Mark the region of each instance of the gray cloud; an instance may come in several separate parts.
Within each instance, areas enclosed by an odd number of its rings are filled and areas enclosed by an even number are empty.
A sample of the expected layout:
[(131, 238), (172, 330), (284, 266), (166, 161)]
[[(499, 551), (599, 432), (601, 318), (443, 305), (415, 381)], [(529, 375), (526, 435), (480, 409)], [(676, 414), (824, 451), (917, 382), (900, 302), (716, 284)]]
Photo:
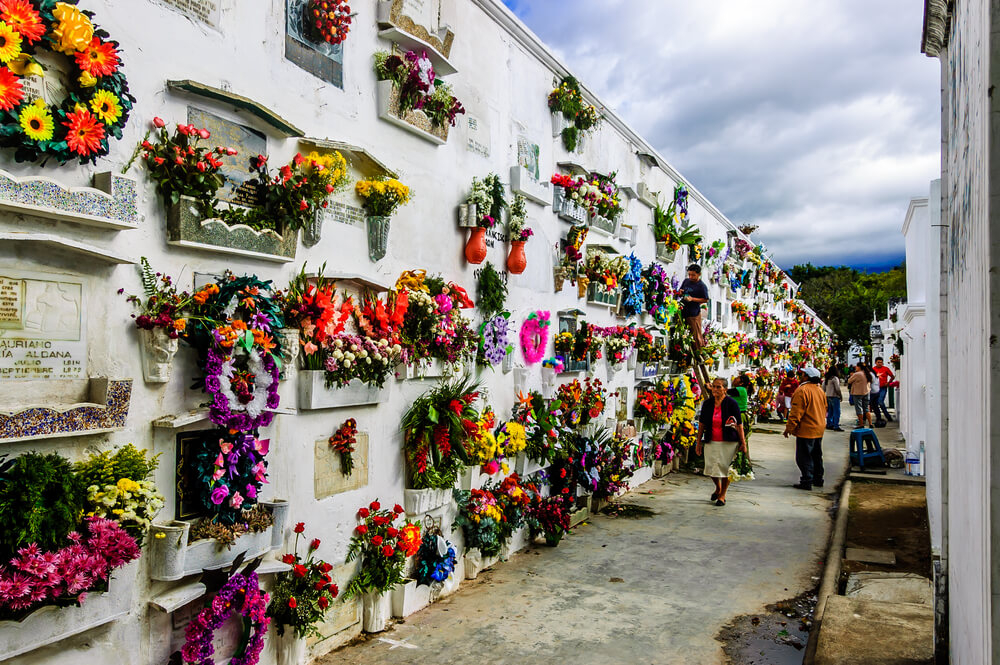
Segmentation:
[(764, 242), (785, 268), (799, 262), (860, 264), (903, 255), (900, 227), (910, 198), (927, 194), (928, 182), (939, 174), (939, 62), (919, 54), (922, 4), (908, 0), (884, 0), (874, 3), (857, 0), (707, 0), (702, 2), (615, 0), (577, 0), (571, 6), (549, 0), (506, 0), (527, 25), (558, 53), (582, 81), (639, 131), (681, 172), (735, 222), (759, 224), (756, 240)]

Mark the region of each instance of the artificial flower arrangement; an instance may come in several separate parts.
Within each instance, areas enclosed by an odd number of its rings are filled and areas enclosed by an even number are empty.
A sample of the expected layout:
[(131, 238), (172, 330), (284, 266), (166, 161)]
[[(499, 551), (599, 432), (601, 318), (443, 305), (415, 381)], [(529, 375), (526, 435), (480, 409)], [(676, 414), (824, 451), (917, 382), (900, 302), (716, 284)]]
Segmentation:
[(633, 451), (633, 444), (629, 438), (616, 434), (612, 434), (605, 445), (599, 446), (595, 454), (595, 466), (597, 470), (598, 478), (593, 490), (595, 498), (602, 499), (613, 498), (629, 489), (628, 479), (634, 475), (635, 469), (635, 463)]
[(565, 196), (576, 204), (586, 208), (590, 217), (600, 216), (613, 221), (624, 211), (621, 201), (619, 189), (615, 181), (616, 174), (612, 173), (606, 177), (595, 173), (589, 180), (580, 176), (575, 178), (571, 176), (559, 174), (553, 175), (550, 181), (553, 185), (563, 188)]
[(488, 463), (485, 473), (489, 473), (499, 465), (500, 469), (505, 473), (510, 472), (505, 460), (512, 459), (526, 449), (527, 443), (527, 437), (525, 427), (514, 419), (498, 426), (494, 434), (499, 455), (492, 463)]
[(316, 42), (324, 42), (331, 45), (340, 45), (348, 36), (353, 17), (349, 3), (345, 0), (310, 0), (303, 6), (304, 14), (303, 26), (306, 30), (309, 38)]
[(642, 284), (645, 308), (659, 325), (665, 325), (680, 309), (675, 298), (676, 287), (662, 265), (654, 261), (642, 271)]
[[(135, 102), (123, 72), (118, 42), (93, 23), (89, 12), (85, 13), (76, 6), (78, 0), (6, 0), (0, 6), (0, 111), (4, 111), (0, 131), (0, 146), (15, 149), (14, 156), (18, 162), (54, 159), (62, 164), (77, 158), (82, 165), (109, 154), (111, 137), (119, 139)], [(32, 96), (24, 86), (25, 78), (44, 77), (44, 70), (35, 57), (46, 51), (65, 55), (69, 64), (66, 95), (58, 104), (47, 104), (43, 98)]]
[(425, 530), (422, 543), (418, 552), (414, 575), (418, 586), (433, 586), (440, 585), (448, 579), (454, 571), (457, 563), (457, 553), (452, 543), (446, 540), (437, 526), (425, 526)]
[(194, 486), (187, 491), (200, 508), (210, 516), (207, 520), (232, 532), (233, 538), (215, 538), (226, 545), (231, 545), (236, 536), (249, 530), (258, 531), (270, 527), (270, 516), (265, 512), (265, 522), (250, 530), (246, 513), (256, 507), (262, 487), (267, 481), (267, 465), (266, 456), (269, 451), (270, 440), (260, 439), (248, 432), (234, 432), (221, 429), (209, 433), (191, 444), (190, 456), (187, 462), (187, 471)]
[(609, 364), (617, 365), (623, 363), (627, 360), (633, 351), (635, 328), (623, 326), (614, 326), (604, 329), (603, 334), (605, 350)]
[(572, 152), (576, 151), (579, 143), (580, 133), (592, 130), (600, 123), (601, 116), (595, 107), (586, 103), (583, 98), (579, 83), (575, 77), (567, 76), (562, 79), (559, 86), (550, 92), (548, 98), (548, 106), (553, 113), (560, 113), (570, 124), (562, 129), (561, 136), (563, 144), (567, 151)]
[[(143, 292), (142, 296), (130, 295), (125, 298), (140, 311), (132, 316), (139, 330), (149, 330), (162, 329), (170, 339), (176, 339), (184, 333), (187, 322), (185, 313), (192, 301), (189, 293), (185, 291), (178, 291), (172, 277), (163, 273), (153, 271), (146, 257), (141, 257), (139, 269)], [(122, 294), (125, 289), (119, 289), (118, 293)]]
[(749, 320), (749, 308), (745, 302), (735, 300), (731, 302), (730, 308), (733, 314), (741, 321), (745, 322)]
[(308, 544), (304, 558), (298, 553), (299, 538), (305, 530), (305, 524), (299, 521), (294, 528), (295, 538), (292, 552), (284, 554), (280, 560), (293, 568), (277, 574), (272, 589), (271, 601), (267, 608), (267, 614), (275, 623), (278, 636), (282, 636), (287, 629), (292, 629), (299, 638), (320, 634), (316, 626), (322, 621), (332, 601), (338, 597), (339, 589), (329, 574), (334, 566), (314, 556), (321, 545), (320, 539), (312, 539)]
[(701, 234), (697, 227), (688, 220), (688, 189), (684, 183), (680, 183), (675, 188), (672, 199), (667, 208), (663, 209), (658, 201), (654, 209), (654, 223), (653, 230), (656, 241), (666, 244), (670, 250), (675, 251), (684, 245), (693, 246), (698, 245), (702, 239)]
[[(576, 283), (579, 275), (579, 264), (584, 258), (582, 249), (590, 228), (584, 225), (574, 225), (568, 230), (566, 238), (561, 240), (557, 248), (559, 252), (559, 261), (554, 270), (555, 280), (555, 288), (557, 292), (562, 290), (563, 281), (569, 277), (572, 283)], [(584, 276), (579, 276), (580, 284), (580, 298), (585, 292), (589, 280)]]
[(531, 505), (528, 512), (527, 519), (532, 535), (544, 535), (547, 544), (555, 547), (570, 528), (570, 512), (571, 502), (563, 493), (547, 497), (541, 497)]
[(683, 375), (673, 379), (670, 384), (670, 389), (673, 395), (674, 408), (670, 420), (671, 443), (674, 449), (689, 448), (697, 442), (697, 430), (695, 405), (700, 394), (690, 376)]
[(301, 358), (305, 370), (324, 370), (327, 387), (343, 387), (356, 380), (366, 385), (381, 389), (386, 379), (404, 355), (396, 330), (401, 323), (401, 316), (393, 318), (383, 301), (372, 295), (366, 293), (361, 307), (356, 306), (352, 297), (338, 298), (334, 283), (323, 276), (325, 263), (316, 278), (307, 277), (305, 265), (282, 297), (282, 307), (287, 323), (300, 330)]
[(357, 441), (357, 421), (353, 418), (348, 418), (328, 440), (330, 445), (340, 456), (341, 467), (341, 471), (344, 475), (349, 477), (352, 473), (353, 469), (353, 455)]
[(495, 414), (487, 405), (474, 423), (475, 427), (468, 430), (468, 436), (465, 446), (471, 466), (479, 466), (482, 472), (492, 475), (502, 470), (507, 473), (506, 463), (502, 463), (503, 455), (493, 431), (496, 424)]
[(420, 110), (426, 114), (433, 127), (455, 126), (457, 116), (465, 113), (465, 109), (452, 93), (452, 87), (437, 78), (430, 60), (425, 54), (412, 51), (399, 55), (385, 51), (379, 51), (374, 54), (374, 70), (379, 81), (392, 81), (398, 93), (398, 113), (401, 117), (405, 116), (411, 111)]
[(511, 242), (527, 242), (534, 234), (533, 230), (527, 226), (527, 222), (526, 201), (525, 197), (519, 194), (514, 194), (509, 207), (508, 232)]
[(113, 572), (139, 557), (141, 542), (149, 524), (163, 504), (163, 498), (148, 479), (157, 464), (157, 458), (136, 449), (130, 444), (116, 451), (95, 454), (74, 465), (58, 454), (27, 453), (0, 464), (0, 562), (0, 619), (20, 620), (34, 610), (45, 605), (68, 606), (82, 604), (90, 590), (106, 590)]
[(519, 392), (517, 403), (514, 408), (514, 420), (522, 424), (525, 431), (525, 452), (528, 458), (543, 463), (551, 463), (562, 450), (561, 439), (571, 431), (562, 422), (562, 403), (560, 399), (547, 400), (538, 392), (533, 391), (525, 395)]
[(492, 228), (501, 222), (503, 211), (509, 207), (504, 194), (505, 187), (498, 175), (491, 173), (481, 180), (473, 176), (470, 193), (466, 200), (467, 204), (476, 206), (476, 226), (488, 229)]
[(568, 383), (560, 385), (557, 391), (557, 398), (561, 403), (563, 425), (571, 430), (581, 428), (597, 420), (603, 412), (607, 401), (607, 392), (600, 380), (587, 377), (582, 384), (577, 378)]
[(504, 516), (503, 509), (493, 492), (487, 486), (482, 489), (473, 489), (469, 491), (455, 490), (454, 495), (458, 508), (458, 512), (453, 528), (458, 527), (462, 528), (467, 549), (478, 548), (483, 555), (488, 557), (498, 555), (504, 543), (502, 536)]
[(443, 382), (414, 401), (403, 417), (401, 425), (410, 486), (415, 489), (444, 489), (452, 487), (463, 468), (471, 462), (467, 447), (470, 437), (477, 433), (480, 417), (474, 405), (480, 395), (478, 384), (468, 378), (449, 382)]
[(474, 357), (480, 339), (461, 310), (473, 308), (474, 304), (464, 289), (453, 282), (447, 283), (439, 277), (428, 277), (424, 271), (407, 271), (402, 274), (389, 295), (388, 308), (400, 322), (398, 331), (401, 346), (410, 364), (433, 358), (455, 365)]
[(538, 493), (538, 487), (532, 483), (523, 483), (519, 475), (515, 473), (505, 478), (497, 484), (489, 483), (486, 487), (495, 497), (500, 507), (503, 517), (499, 527), (499, 536), (502, 543), (508, 542), (516, 530), (525, 525), (528, 511)]
[(362, 201), (363, 206), (368, 216), (373, 217), (389, 217), (395, 212), (397, 208), (408, 203), (412, 196), (410, 188), (395, 178), (377, 178), (360, 180), (355, 185), (355, 192)]
[(643, 363), (654, 364), (662, 362), (667, 359), (667, 349), (665, 345), (658, 343), (646, 329), (637, 329), (636, 334), (636, 349), (637, 361)]
[(555, 353), (566, 361), (571, 361), (575, 360), (574, 355), (575, 337), (573, 333), (568, 331), (563, 331), (555, 335), (554, 344)]
[(627, 259), (627, 268), (621, 281), (622, 297), (620, 307), (620, 313), (627, 317), (635, 316), (643, 312), (645, 300), (643, 281), (643, 266), (641, 262), (632, 252)]
[(603, 292), (610, 293), (617, 290), (622, 279), (628, 272), (629, 264), (623, 256), (612, 256), (600, 251), (590, 251), (587, 256), (582, 268), (585, 276), (589, 279), (590, 283), (596, 284)]
[(890, 363), (894, 369), (899, 370), (901, 363), (901, 358), (899, 354), (894, 353), (890, 357)]
[(264, 646), (264, 642), (271, 619), (267, 612), (270, 596), (260, 588), (259, 578), (255, 571), (259, 562), (251, 562), (241, 571), (237, 570), (242, 562), (241, 555), (227, 578), (220, 580), (218, 576), (205, 576), (206, 592), (213, 597), (185, 629), (185, 642), (180, 651), (179, 660), (175, 653), (170, 662), (181, 660), (186, 664), (213, 665), (215, 661), (214, 633), (235, 616), (242, 620), (242, 634), (235, 652), (229, 659), (229, 665), (257, 665)]
[(644, 429), (653, 430), (669, 423), (673, 414), (675, 395), (669, 380), (664, 379), (647, 388), (641, 388), (637, 390), (634, 408), (634, 417), (644, 419)]
[(360, 523), (356, 528), (348, 548), (347, 563), (357, 559), (361, 561), (359, 572), (345, 590), (344, 597), (348, 599), (367, 593), (381, 594), (389, 591), (403, 582), (406, 559), (419, 551), (422, 540), (420, 522), (411, 522), (404, 517), (402, 523), (397, 522), (403, 514), (403, 508), (397, 504), (391, 510), (382, 508), (377, 500), (357, 511)]
[(209, 130), (179, 123), (171, 135), (164, 120), (154, 117), (152, 128), (138, 146), (150, 175), (165, 206), (177, 205), (183, 197), (193, 198), (200, 214), (206, 218), (219, 219), (230, 226), (244, 225), (256, 230), (297, 231), (312, 223), (319, 211), (327, 207), (332, 194), (345, 186), (348, 180), (347, 162), (339, 151), (322, 155), (316, 152), (304, 156), (300, 153), (272, 174), (268, 167), (268, 157), (264, 155), (250, 156), (248, 160), (252, 177), (240, 186), (253, 198), (249, 207), (222, 205), (216, 195), (226, 181), (220, 170), (224, 165), (224, 159), (238, 155), (234, 149), (220, 146), (211, 149), (200, 144), (211, 137)]
[(502, 363), (507, 356), (514, 351), (509, 338), (509, 320), (510, 314), (505, 311), (484, 321), (480, 327), (480, 337), (477, 358), (482, 366), (492, 366)]
[(547, 345), (550, 323), (550, 312), (539, 310), (531, 313), (522, 325), (520, 333), (521, 349), (526, 364), (531, 365), (536, 364), (544, 358)]

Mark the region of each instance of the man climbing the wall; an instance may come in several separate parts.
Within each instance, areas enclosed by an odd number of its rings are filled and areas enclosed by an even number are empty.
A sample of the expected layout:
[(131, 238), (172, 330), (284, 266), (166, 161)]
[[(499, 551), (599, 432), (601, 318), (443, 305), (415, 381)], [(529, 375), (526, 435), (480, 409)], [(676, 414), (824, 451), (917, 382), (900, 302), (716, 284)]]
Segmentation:
[(704, 344), (701, 305), (708, 302), (709, 296), (707, 286), (701, 279), (701, 266), (693, 263), (687, 268), (687, 276), (680, 285), (680, 291), (684, 294), (682, 298), (682, 314), (694, 337), (694, 352), (700, 351)]

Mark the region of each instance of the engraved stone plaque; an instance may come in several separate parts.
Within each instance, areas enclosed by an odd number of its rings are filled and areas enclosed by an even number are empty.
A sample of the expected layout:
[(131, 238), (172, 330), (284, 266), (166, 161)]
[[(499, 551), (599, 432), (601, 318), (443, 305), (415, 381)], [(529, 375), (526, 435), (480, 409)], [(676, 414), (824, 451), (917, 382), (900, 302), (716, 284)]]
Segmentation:
[(83, 282), (76, 277), (16, 271), (5, 271), (0, 276), (0, 379), (16, 380), (39, 379), (86, 379), (85, 307)]
[(361, 488), (368, 484), (368, 463), (369, 435), (364, 432), (358, 432), (356, 437), (357, 441), (353, 455), (353, 468), (350, 476), (345, 475), (341, 469), (340, 454), (331, 447), (327, 439), (320, 439), (315, 442), (314, 483), (314, 491), (316, 499), (323, 499), (339, 493)]
[(164, 3), (188, 17), (217, 29), (219, 28), (221, 17), (221, 0), (160, 0)]
[(466, 149), (484, 158), (489, 158), (491, 151), (491, 138), (489, 125), (479, 117), (468, 116), (465, 118), (466, 134)]
[(267, 155), (267, 144), (265, 135), (249, 127), (225, 119), (193, 107), (188, 107), (188, 123), (193, 124), (197, 127), (207, 129), (212, 133), (206, 144), (211, 147), (222, 146), (234, 148), (239, 155), (224, 158), (225, 165), (218, 171), (227, 179), (217, 194), (218, 200), (240, 205), (251, 206), (257, 204), (257, 192), (247, 182), (252, 176), (249, 165), (250, 158), (259, 155)]

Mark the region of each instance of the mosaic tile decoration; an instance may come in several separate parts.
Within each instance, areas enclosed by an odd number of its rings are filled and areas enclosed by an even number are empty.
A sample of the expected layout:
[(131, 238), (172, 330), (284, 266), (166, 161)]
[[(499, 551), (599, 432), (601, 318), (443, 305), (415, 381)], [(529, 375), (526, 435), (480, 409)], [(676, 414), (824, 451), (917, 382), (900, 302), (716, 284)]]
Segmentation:
[(181, 201), (168, 210), (167, 227), (169, 244), (284, 262), (288, 262), (294, 259), (297, 247), (298, 233), (294, 231), (281, 235), (271, 230), (256, 231), (247, 226), (239, 224), (231, 226), (218, 219), (202, 219), (196, 201), (187, 197), (182, 197)]
[(121, 228), (136, 228), (140, 220), (137, 204), (138, 192), (137, 182), (132, 177), (110, 172), (97, 173), (93, 177), (93, 187), (67, 187), (47, 177), (30, 177), (20, 178), (0, 169), (0, 208), (45, 217), (91, 225)]
[(91, 383), (92, 396), (97, 404), (74, 406), (61, 410), (45, 407), (34, 407), (11, 413), (0, 413), (0, 440), (18, 440), (67, 436), (79, 434), (104, 432), (123, 428), (129, 410), (132, 386), (132, 380), (113, 380), (105, 378), (92, 378)]

